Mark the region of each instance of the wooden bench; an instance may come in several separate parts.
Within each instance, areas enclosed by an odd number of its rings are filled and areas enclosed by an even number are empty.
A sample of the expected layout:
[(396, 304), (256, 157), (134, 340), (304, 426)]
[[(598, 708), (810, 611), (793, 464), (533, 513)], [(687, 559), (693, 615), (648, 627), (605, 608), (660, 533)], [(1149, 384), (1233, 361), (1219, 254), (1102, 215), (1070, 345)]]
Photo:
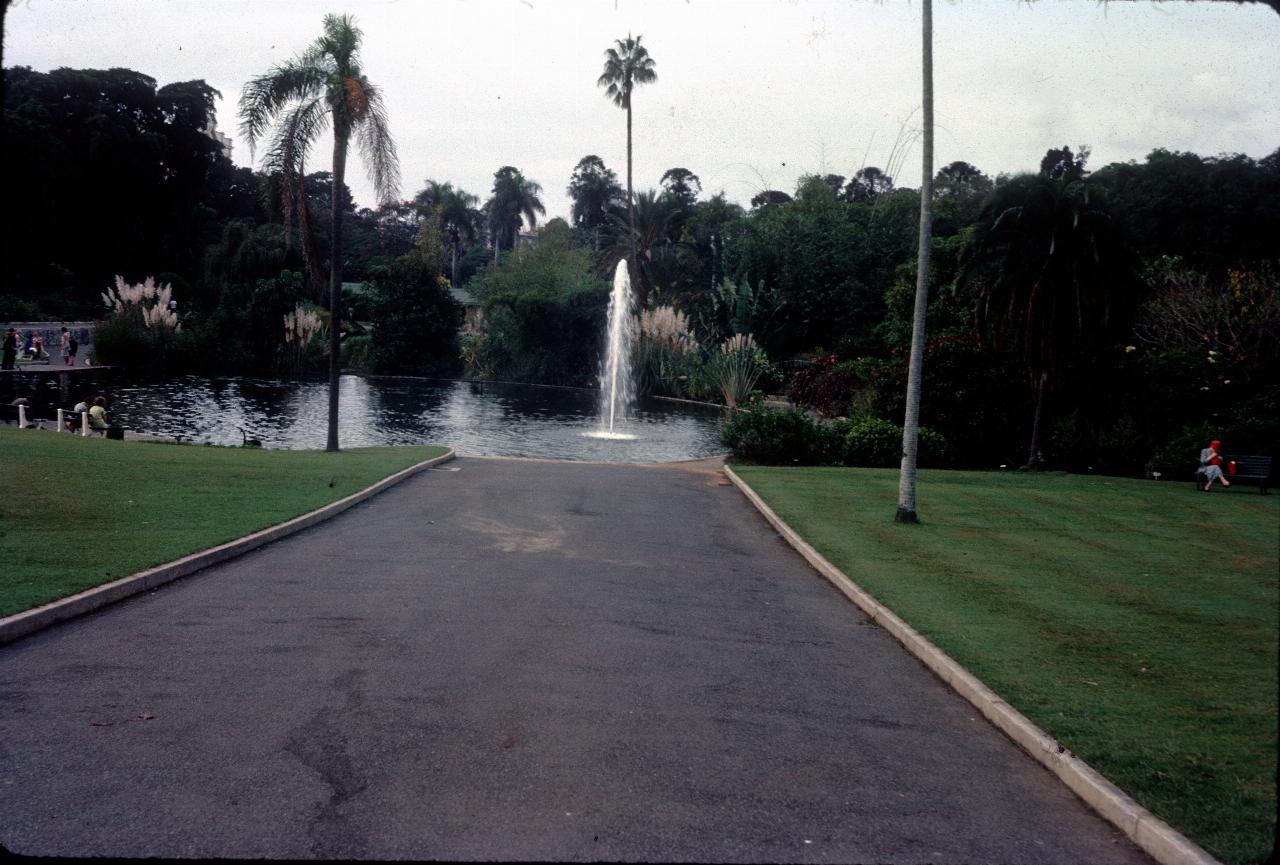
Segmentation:
[[(1257, 480), (1262, 495), (1267, 495), (1267, 482), (1271, 475), (1272, 457), (1263, 455), (1232, 455), (1223, 457), (1222, 468), (1228, 483), (1234, 484), (1239, 480)], [(1202, 489), (1205, 481), (1203, 472), (1198, 468), (1194, 478), (1195, 489)], [(1235, 466), (1235, 472), (1229, 471), (1233, 462)]]

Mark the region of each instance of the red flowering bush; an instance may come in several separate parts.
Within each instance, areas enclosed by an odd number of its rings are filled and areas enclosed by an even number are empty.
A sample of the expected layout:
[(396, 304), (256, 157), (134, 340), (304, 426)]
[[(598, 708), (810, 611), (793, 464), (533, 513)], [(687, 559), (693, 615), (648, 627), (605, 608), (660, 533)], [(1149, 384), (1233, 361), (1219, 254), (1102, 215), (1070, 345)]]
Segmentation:
[(810, 365), (794, 373), (789, 394), (792, 403), (813, 409), (826, 417), (836, 417), (848, 413), (849, 404), (866, 383), (863, 361), (837, 362), (835, 354), (821, 357), (814, 357)]

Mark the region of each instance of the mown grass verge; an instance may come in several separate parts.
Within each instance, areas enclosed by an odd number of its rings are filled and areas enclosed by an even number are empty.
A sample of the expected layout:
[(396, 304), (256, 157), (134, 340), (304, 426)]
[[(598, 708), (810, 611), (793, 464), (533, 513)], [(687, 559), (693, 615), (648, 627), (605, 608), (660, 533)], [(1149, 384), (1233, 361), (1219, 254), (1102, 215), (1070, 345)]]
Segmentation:
[(284, 451), (119, 441), (0, 428), (0, 615), (10, 615), (278, 524), (358, 491), (402, 469), (445, 452), (443, 447), (358, 448), (332, 453), (317, 451)]
[(920, 525), (896, 524), (897, 470), (737, 466), (733, 469), (827, 559), (1061, 742), (1151, 810), (1227, 864), (1265, 862), (1275, 845), (1280, 608), (1278, 526), (1280, 499), (1237, 485), (1228, 492), (1194, 493), (1188, 484), (1067, 475), (925, 471), (919, 482)]

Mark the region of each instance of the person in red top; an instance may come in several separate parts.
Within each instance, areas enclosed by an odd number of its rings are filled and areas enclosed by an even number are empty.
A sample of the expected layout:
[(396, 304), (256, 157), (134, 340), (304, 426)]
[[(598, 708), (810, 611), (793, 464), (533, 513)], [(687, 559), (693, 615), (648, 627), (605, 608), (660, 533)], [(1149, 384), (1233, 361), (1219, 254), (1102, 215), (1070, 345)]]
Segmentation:
[(1207, 447), (1200, 452), (1200, 467), (1196, 474), (1202, 474), (1206, 480), (1204, 491), (1209, 491), (1214, 480), (1219, 480), (1224, 487), (1230, 486), (1222, 470), (1222, 457), (1220, 452), (1221, 440), (1212, 440)]

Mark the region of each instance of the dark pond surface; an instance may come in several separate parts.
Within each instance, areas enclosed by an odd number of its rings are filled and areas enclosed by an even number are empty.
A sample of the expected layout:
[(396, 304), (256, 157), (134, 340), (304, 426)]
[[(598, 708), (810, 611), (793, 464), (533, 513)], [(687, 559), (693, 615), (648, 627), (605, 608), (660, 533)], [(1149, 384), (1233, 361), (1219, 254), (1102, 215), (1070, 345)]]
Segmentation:
[[(635, 439), (609, 440), (586, 436), (599, 429), (595, 391), (489, 384), (478, 392), (467, 382), (369, 377), (346, 375), (341, 378), (339, 439), (342, 448), (405, 444), (440, 444), (453, 446), (460, 455), (521, 456), (631, 463), (678, 461), (724, 453), (718, 437), (723, 415), (717, 410), (655, 400), (643, 401), (633, 416), (614, 426)], [(326, 443), (327, 382), (246, 378), (180, 377), (158, 381), (141, 381), (106, 372), (59, 375), (22, 376), (23, 381), (0, 382), (5, 403), (17, 395), (29, 396), (37, 417), (54, 417), (57, 406), (68, 408), (85, 395), (106, 394), (109, 419), (132, 431), (223, 445), (241, 445), (246, 435), (273, 449), (323, 449)]]

